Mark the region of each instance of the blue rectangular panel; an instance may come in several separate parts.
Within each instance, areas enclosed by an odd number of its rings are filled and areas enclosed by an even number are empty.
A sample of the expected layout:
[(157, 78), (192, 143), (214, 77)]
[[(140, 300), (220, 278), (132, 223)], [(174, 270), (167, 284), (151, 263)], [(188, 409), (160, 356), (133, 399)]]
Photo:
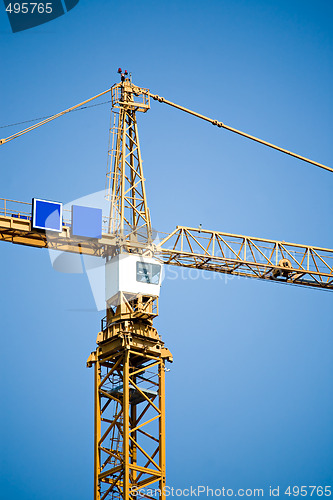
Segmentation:
[(62, 232), (62, 203), (33, 198), (32, 221), (32, 227), (34, 228), (58, 232)]
[(82, 206), (74, 205), (72, 207), (72, 236), (79, 236), (83, 237), (96, 238), (98, 239), (102, 237), (102, 210), (97, 208), (86, 207)]

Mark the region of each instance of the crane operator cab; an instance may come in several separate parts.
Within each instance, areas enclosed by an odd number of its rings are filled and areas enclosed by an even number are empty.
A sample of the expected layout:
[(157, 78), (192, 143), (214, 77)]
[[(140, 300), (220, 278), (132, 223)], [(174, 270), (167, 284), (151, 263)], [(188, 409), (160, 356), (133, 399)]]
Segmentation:
[(105, 272), (106, 296), (106, 303), (111, 306), (118, 306), (121, 302), (123, 296), (129, 302), (140, 296), (150, 297), (155, 298), (159, 297), (162, 278), (163, 265), (158, 259), (145, 257), (137, 254), (122, 253), (112, 258), (106, 264)]

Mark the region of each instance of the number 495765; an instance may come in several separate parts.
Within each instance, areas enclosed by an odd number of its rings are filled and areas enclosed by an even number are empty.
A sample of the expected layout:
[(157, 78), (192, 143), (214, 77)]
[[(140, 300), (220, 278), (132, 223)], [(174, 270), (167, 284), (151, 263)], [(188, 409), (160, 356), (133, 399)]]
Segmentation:
[(294, 487), (289, 486), (288, 487), (285, 491), (284, 494), (290, 496), (307, 496), (307, 495), (311, 496), (315, 495), (316, 496), (331, 496), (332, 492), (331, 491), (331, 486), (324, 486), (326, 487), (320, 486), (292, 486)]
[(15, 2), (17, 3), (9, 3), (6, 9), (7, 12), (16, 14), (20, 13), (22, 14), (33, 13), (37, 13), (41, 14), (45, 13), (48, 14), (52, 13), (52, 3), (48, 2), (49, 3), (38, 2), (40, 3), (26, 2), (21, 3)]

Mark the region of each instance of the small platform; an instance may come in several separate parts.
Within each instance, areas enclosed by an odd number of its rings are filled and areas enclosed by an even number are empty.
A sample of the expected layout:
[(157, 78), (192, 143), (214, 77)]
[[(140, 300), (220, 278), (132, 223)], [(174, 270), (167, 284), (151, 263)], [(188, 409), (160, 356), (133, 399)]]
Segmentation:
[[(135, 405), (142, 403), (142, 402), (147, 401), (146, 400), (140, 392), (135, 388), (131, 385), (130, 384), (129, 393), (129, 398), (130, 404)], [(108, 391), (110, 395), (114, 396), (118, 399), (122, 399), (123, 397), (123, 385), (121, 384), (113, 389), (113, 390)], [(145, 395), (150, 399), (153, 397), (158, 395), (158, 392), (149, 389), (145, 389), (140, 387), (140, 388)]]

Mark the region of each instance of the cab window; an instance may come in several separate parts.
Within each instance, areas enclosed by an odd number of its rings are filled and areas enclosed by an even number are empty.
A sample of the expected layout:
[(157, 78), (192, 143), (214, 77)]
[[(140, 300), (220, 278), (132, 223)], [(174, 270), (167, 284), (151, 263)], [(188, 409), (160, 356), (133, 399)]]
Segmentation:
[(137, 261), (136, 266), (136, 280), (139, 282), (158, 285), (160, 280), (161, 265), (157, 264), (148, 263)]

